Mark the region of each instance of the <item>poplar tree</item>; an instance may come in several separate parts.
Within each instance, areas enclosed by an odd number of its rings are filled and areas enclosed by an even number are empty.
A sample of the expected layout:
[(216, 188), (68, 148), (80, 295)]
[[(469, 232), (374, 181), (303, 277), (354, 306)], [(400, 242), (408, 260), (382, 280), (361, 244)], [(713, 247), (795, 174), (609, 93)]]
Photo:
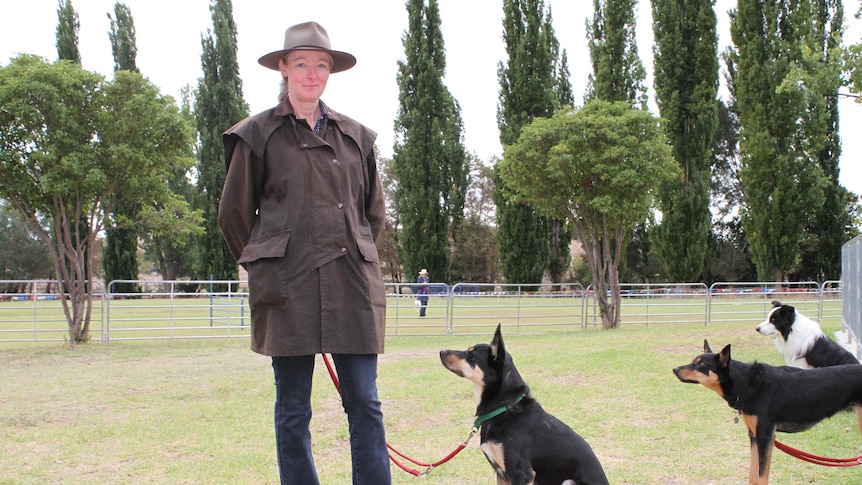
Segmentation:
[[(573, 238), (573, 229), (567, 218), (551, 218), (549, 225), (549, 253), (548, 275), (552, 283), (561, 283), (572, 262), (571, 253), (571, 246)], [(567, 54), (565, 50), (560, 51), (559, 43), (554, 35), (550, 35), (548, 39), (551, 55), (554, 60), (554, 92), (556, 100), (556, 109), (567, 107), (574, 107), (575, 101), (570, 79)], [(553, 34), (551, 10), (549, 6), (545, 21), (545, 31)]]
[(805, 0), (784, 1), (776, 0), (739, 0), (736, 9), (731, 11), (731, 35), (733, 44), (726, 53), (731, 92), (741, 128), (740, 138), (741, 164), (740, 177), (745, 199), (742, 220), (759, 279), (763, 281), (784, 281), (787, 274), (797, 268), (806, 223), (824, 202), (823, 188), (824, 178), (811, 142), (800, 122), (811, 115), (804, 85), (788, 81), (794, 67), (802, 63), (806, 40), (812, 33), (812, 11)]
[(466, 193), (469, 183), (469, 161), (462, 140), (463, 127), (459, 105), (442, 81), (446, 67), (444, 42), (440, 28), (441, 23), (437, 0), (408, 0), (406, 4), (408, 15), (408, 28), (403, 37), (405, 60), (398, 62), (399, 110), (395, 124), (396, 136), (393, 159), (393, 169), (397, 178), (395, 198), (402, 225), (398, 241), (398, 253), (408, 277), (413, 279), (421, 268), (427, 268), (435, 281), (449, 281), (451, 240), (462, 220)]
[(593, 70), (589, 76), (586, 96), (587, 100), (598, 99), (627, 102), (636, 107), (646, 108), (645, 69), (638, 55), (636, 40), (635, 0), (593, 0), (594, 14), (592, 22), (588, 21), (586, 27), (591, 61)]
[(214, 26), (202, 39), (202, 50), (201, 59), (203, 76), (198, 83), (195, 104), (195, 112), (199, 143), (198, 150), (198, 183), (202, 198), (201, 202), (204, 219), (204, 233), (201, 237), (199, 248), (201, 252), (197, 271), (199, 279), (232, 280), (238, 278), (238, 267), (219, 230), (217, 222), (218, 207), (225, 179), (225, 161), (221, 136), (224, 131), (248, 115), (248, 107), (244, 101), (237, 57), (236, 25), (233, 18), (231, 0), (213, 0), (210, 9)]
[[(106, 223), (106, 239), (103, 256), (104, 281), (108, 283), (117, 280), (137, 280), (139, 276), (137, 253), (138, 245), (138, 232), (135, 225), (136, 215), (134, 210), (123, 198), (123, 193), (119, 192), (114, 207), (114, 212)], [(111, 44), (114, 61), (114, 71), (126, 71), (139, 72), (135, 62), (137, 52), (134, 23), (130, 10), (124, 4), (117, 2), (114, 8), (115, 18), (109, 12), (107, 16), (110, 21), (109, 39)], [(129, 293), (139, 291), (138, 285), (132, 283), (118, 283), (108, 290), (117, 293)]]
[(705, 266), (707, 242), (711, 227), (709, 194), (711, 151), (717, 122), (718, 61), (715, 0), (652, 0), (653, 31), (655, 39), (654, 54), (654, 81), (657, 103), (671, 142), (673, 156), (682, 170), (683, 178), (675, 180), (661, 191), (659, 207), (662, 213), (662, 222), (653, 232), (656, 252), (670, 280), (677, 282), (693, 282), (701, 278)]
[(836, 280), (841, 278), (841, 245), (854, 236), (852, 216), (848, 208), (854, 196), (839, 183), (839, 159), (841, 151), (838, 102), (840, 88), (842, 84), (842, 47), (844, 11), (841, 0), (818, 0), (812, 2), (810, 19), (812, 32), (805, 40), (806, 44), (802, 52), (802, 62), (798, 63), (783, 85), (793, 88), (797, 83), (804, 86), (803, 93), (806, 97), (808, 114), (802, 121), (806, 140), (813, 162), (817, 163), (826, 178), (823, 184), (824, 203), (816, 207), (806, 225), (805, 238), (802, 244), (799, 270), (794, 273), (794, 278), (815, 281)]
[(114, 7), (114, 18), (109, 12), (107, 16), (110, 21), (109, 41), (110, 39), (114, 61), (114, 71), (126, 70), (127, 71), (139, 72), (136, 62), (137, 49), (136, 44), (136, 37), (134, 23), (130, 10), (124, 3), (117, 2)]
[(73, 8), (71, 0), (59, 0), (57, 13), (58, 15), (58, 23), (56, 31), (56, 43), (58, 54), (58, 59), (73, 61), (76, 65), (81, 66), (81, 59), (78, 44), (78, 34), (80, 27), (79, 17), (77, 12)]
[[(498, 64), (498, 78), (500, 85), (500, 100), (497, 117), (501, 144), (505, 147), (516, 143), (523, 127), (538, 117), (549, 118), (559, 108), (561, 99), (571, 100), (571, 86), (567, 82), (564, 62), (558, 58), (559, 47), (551, 25), (551, 15), (542, 0), (505, 0), (503, 6), (503, 37), (508, 58)], [(533, 283), (541, 281), (545, 270), (551, 266), (552, 245), (557, 258), (561, 255), (559, 248), (564, 245), (563, 255), (568, 256), (568, 248), (571, 238), (563, 223), (552, 221), (544, 217), (526, 201), (511, 201), (504, 194), (506, 190), (505, 184), (495, 172), (495, 192), (494, 201), (497, 207), (497, 233), (499, 257), (502, 271), (508, 283)], [(555, 271), (559, 272), (561, 264), (556, 259)]]

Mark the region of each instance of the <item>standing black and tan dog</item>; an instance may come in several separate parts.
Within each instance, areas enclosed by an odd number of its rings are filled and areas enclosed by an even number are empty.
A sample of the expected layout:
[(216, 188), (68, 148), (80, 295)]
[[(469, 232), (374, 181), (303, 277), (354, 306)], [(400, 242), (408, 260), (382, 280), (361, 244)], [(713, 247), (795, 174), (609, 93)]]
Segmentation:
[(748, 430), (751, 448), (750, 456), (749, 485), (767, 485), (776, 431), (791, 433), (805, 431), (821, 421), (855, 405), (862, 404), (862, 366), (850, 364), (812, 369), (808, 370), (787, 366), (772, 366), (760, 363), (745, 363), (731, 359), (731, 346), (727, 345), (719, 354), (713, 353), (705, 339), (704, 353), (696, 356), (690, 364), (674, 368), (673, 372), (681, 382), (701, 384), (719, 394), (731, 408), (738, 410)]
[(480, 448), (496, 472), (498, 485), (573, 485), (608, 484), (608, 480), (598, 459), (587, 442), (567, 425), (544, 410), (531, 395), (529, 388), (515, 367), (512, 358), (505, 350), (499, 324), (491, 343), (472, 346), (465, 351), (440, 350), (440, 359), (444, 366), (452, 372), (473, 382), (478, 403), (476, 410), (476, 427), (480, 427)]

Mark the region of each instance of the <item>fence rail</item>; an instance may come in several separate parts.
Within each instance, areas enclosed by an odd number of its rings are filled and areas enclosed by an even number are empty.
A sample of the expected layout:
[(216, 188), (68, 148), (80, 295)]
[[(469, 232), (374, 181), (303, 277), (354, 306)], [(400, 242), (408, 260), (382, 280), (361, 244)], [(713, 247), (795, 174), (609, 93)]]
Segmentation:
[[(585, 288), (578, 284), (558, 285), (528, 285), (459, 283), (455, 285), (430, 284), (427, 316), (420, 317), (414, 303), (416, 297), (413, 284), (387, 284), (387, 336), (451, 335), (486, 334), (499, 322), (519, 333), (599, 328), (601, 322), (592, 287)], [(105, 292), (101, 286), (94, 301), (91, 328), (91, 338), (105, 343), (118, 340), (188, 338), (248, 338), (250, 319), (246, 281), (122, 281), (110, 282)], [(855, 298), (845, 298), (841, 282), (755, 283), (677, 284), (668, 285), (622, 284), (621, 325), (652, 325), (682, 323), (715, 324), (749, 322), (754, 326), (763, 319), (774, 299), (791, 304), (810, 317), (824, 324), (849, 326), (852, 336), (859, 336), (858, 278)], [(0, 342), (61, 341), (68, 339), (68, 330), (57, 283), (50, 281), (0, 281)], [(132, 293), (112, 292), (117, 283), (132, 283), (140, 291)]]

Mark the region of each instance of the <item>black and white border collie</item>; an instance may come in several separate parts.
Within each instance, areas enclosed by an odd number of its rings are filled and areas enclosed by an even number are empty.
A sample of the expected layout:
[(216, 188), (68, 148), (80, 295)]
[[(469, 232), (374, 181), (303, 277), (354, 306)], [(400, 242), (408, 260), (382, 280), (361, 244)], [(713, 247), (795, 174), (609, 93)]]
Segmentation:
[(764, 335), (775, 335), (774, 343), (779, 352), (783, 355), (787, 365), (806, 369), (824, 367), (845, 364), (860, 364), (859, 360), (850, 352), (824, 334), (818, 323), (797, 312), (795, 308), (789, 305), (783, 305), (777, 301), (772, 301), (773, 307), (768, 314), (766, 319), (755, 328), (760, 333)]

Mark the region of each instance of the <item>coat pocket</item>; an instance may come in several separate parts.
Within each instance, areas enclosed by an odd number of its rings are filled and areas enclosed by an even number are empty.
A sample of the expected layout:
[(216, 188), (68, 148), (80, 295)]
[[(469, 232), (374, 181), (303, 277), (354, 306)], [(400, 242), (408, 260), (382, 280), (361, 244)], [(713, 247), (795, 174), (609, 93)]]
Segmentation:
[(245, 247), (237, 263), (247, 263), (266, 258), (279, 258), (284, 256), (290, 237), (290, 230), (284, 230), (262, 236), (253, 238)]
[(290, 230), (285, 230), (252, 240), (245, 248), (239, 262), (245, 263), (248, 272), (249, 302), (253, 308), (258, 305), (277, 305), (282, 303), (286, 296), (283, 288), (285, 265), (283, 260), (290, 236)]
[(364, 259), (369, 262), (379, 263), (379, 257), (375, 243), (372, 237), (368, 236), (358, 235), (354, 233), (358, 248)]

